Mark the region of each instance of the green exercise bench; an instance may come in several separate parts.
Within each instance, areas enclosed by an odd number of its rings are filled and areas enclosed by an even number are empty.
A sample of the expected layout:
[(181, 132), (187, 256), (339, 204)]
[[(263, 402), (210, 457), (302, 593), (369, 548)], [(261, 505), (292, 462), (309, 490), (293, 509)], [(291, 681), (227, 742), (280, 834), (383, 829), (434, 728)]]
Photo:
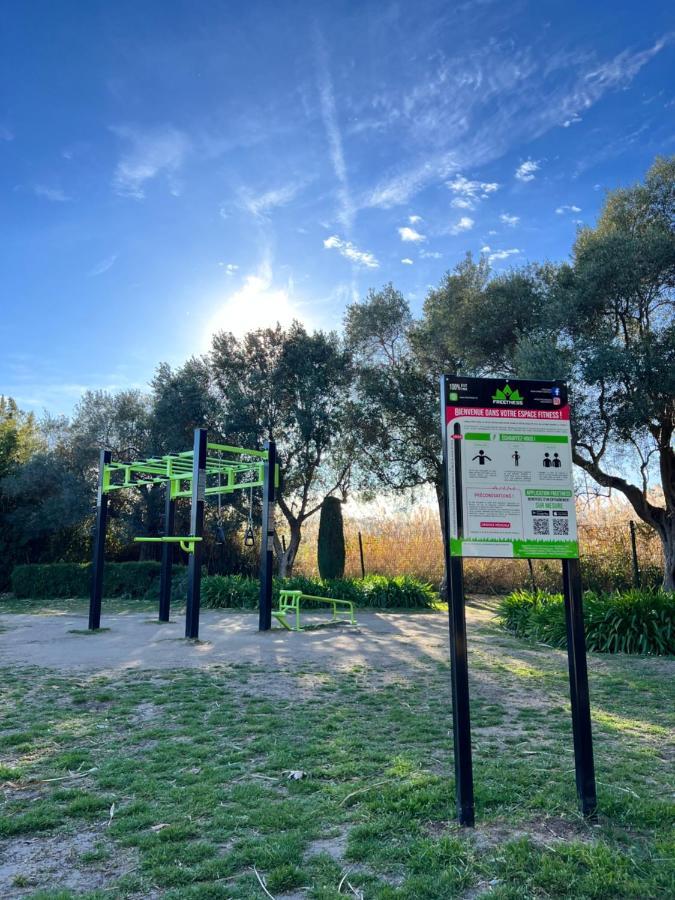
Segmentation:
[[(301, 602), (307, 600), (332, 605), (333, 616), (331, 623), (341, 622), (345, 624), (356, 625), (353, 602), (345, 600), (304, 594), (301, 590), (290, 590), (284, 589), (280, 591), (278, 610), (271, 613), (285, 629), (293, 631), (303, 631), (300, 621)], [(295, 627), (289, 625), (286, 616), (295, 612)], [(347, 612), (349, 619), (338, 618), (338, 607)]]

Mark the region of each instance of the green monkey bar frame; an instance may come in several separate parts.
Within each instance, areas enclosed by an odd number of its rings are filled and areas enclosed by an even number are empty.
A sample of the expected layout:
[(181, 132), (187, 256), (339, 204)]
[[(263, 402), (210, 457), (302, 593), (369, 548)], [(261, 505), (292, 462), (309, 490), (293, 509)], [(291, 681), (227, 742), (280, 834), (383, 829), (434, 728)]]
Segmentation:
[[(177, 542), (189, 554), (186, 620), (186, 637), (196, 639), (199, 631), (200, 582), (205, 498), (257, 487), (263, 487), (263, 528), (260, 571), (261, 582), (259, 628), (265, 631), (271, 629), (271, 607), (274, 524), (274, 507), (279, 481), (279, 469), (274, 441), (266, 442), (264, 451), (208, 442), (206, 429), (195, 429), (193, 450), (150, 458), (132, 463), (113, 462), (109, 449), (100, 452), (99, 480), (89, 617), (89, 628), (96, 631), (100, 626), (108, 497), (115, 491), (158, 484), (165, 485), (165, 532), (163, 537), (139, 537), (138, 542), (155, 542), (163, 544), (160, 585), (159, 621), (169, 621), (171, 587), (172, 545)], [(191, 501), (190, 536), (173, 535), (176, 499), (189, 497)]]
[[(110, 462), (103, 467), (103, 493), (151, 484), (169, 483), (173, 499), (191, 496), (194, 460), (194, 450), (128, 463)], [(208, 442), (206, 462), (204, 470), (206, 479), (205, 496), (231, 493), (239, 489), (263, 486), (265, 462), (268, 456), (267, 450), (256, 450)], [(250, 462), (225, 458), (221, 454), (254, 457)]]

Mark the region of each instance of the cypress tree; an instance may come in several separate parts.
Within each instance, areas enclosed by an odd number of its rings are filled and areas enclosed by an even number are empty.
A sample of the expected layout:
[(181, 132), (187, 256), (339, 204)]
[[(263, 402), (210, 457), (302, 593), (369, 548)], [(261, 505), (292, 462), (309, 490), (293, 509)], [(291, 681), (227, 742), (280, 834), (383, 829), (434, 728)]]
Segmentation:
[(335, 497), (326, 497), (322, 503), (318, 539), (318, 565), (320, 577), (324, 579), (343, 578), (345, 565), (345, 544), (341, 501)]

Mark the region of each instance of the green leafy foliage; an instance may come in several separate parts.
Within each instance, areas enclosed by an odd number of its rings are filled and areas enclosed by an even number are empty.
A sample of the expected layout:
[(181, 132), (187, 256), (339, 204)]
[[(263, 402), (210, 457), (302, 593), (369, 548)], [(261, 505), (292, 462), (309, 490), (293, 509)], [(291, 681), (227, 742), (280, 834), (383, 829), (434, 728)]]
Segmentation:
[[(621, 593), (617, 592), (611, 594), (589, 591), (584, 595), (584, 617), (587, 649), (598, 652), (662, 655), (675, 655), (675, 595), (661, 590), (635, 589)], [(503, 626), (518, 636), (559, 647), (566, 647), (566, 629), (563, 598), (561, 594), (554, 594), (544, 591), (515, 591), (502, 601), (499, 608), (499, 617)]]
[(322, 579), (334, 579), (343, 577), (345, 568), (345, 546), (344, 527), (342, 513), (342, 504), (339, 498), (331, 496), (325, 498), (322, 504), (318, 537), (317, 555), (319, 572)]
[[(318, 580), (302, 577), (278, 578), (274, 580), (273, 596), (276, 601), (280, 589), (300, 590), (309, 595), (349, 600), (361, 607), (384, 609), (408, 608), (431, 609), (437, 601), (437, 595), (430, 585), (408, 576), (392, 578), (373, 575), (362, 579), (348, 579)], [(209, 608), (255, 609), (258, 603), (259, 585), (258, 580), (235, 576), (214, 576), (202, 578), (201, 597), (202, 607)]]
[(208, 608), (254, 609), (258, 606), (259, 592), (259, 581), (238, 575), (215, 575), (201, 578), (201, 607)]
[[(84, 597), (88, 596), (91, 573), (91, 564), (67, 563), (20, 565), (13, 569), (11, 578), (12, 590), (17, 598), (22, 599), (77, 597)], [(104, 568), (104, 597), (119, 597), (140, 598), (158, 590), (160, 563), (151, 561), (143, 562), (109, 563)]]
[(349, 474), (352, 447), (346, 412), (352, 380), (351, 357), (336, 332), (309, 332), (297, 321), (286, 330), (279, 326), (251, 331), (240, 339), (228, 332), (214, 334), (210, 368), (213, 387), (229, 442), (249, 447), (259, 446), (264, 439), (275, 439), (279, 453), (282, 487), (278, 505), (290, 532), (286, 550), (278, 543), (274, 549), (282, 571), (290, 573), (301, 541), (303, 523), (318, 511), (323, 497), (345, 485)]
[[(432, 586), (410, 576), (390, 577), (371, 575), (363, 579), (318, 580), (299, 576), (274, 579), (274, 600), (282, 588), (301, 590), (306, 594), (350, 600), (358, 606), (385, 609), (405, 608), (432, 609), (438, 598)], [(57, 563), (41, 565), (22, 565), (15, 567), (12, 573), (12, 589), (17, 599), (85, 598), (89, 595), (91, 564)], [(104, 596), (134, 599), (155, 599), (159, 589), (160, 562), (107, 563), (104, 572)], [(204, 568), (201, 583), (201, 604), (204, 608), (257, 609), (259, 595), (259, 580), (238, 575), (221, 575), (207, 576)], [(186, 566), (173, 566), (172, 597), (177, 602), (184, 600), (186, 589)]]

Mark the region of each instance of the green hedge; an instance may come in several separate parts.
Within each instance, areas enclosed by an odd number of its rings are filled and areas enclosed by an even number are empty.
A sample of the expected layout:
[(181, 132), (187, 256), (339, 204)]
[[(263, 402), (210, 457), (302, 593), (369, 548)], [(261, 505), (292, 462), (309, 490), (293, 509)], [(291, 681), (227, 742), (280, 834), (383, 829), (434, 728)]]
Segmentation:
[[(438, 598), (432, 586), (410, 576), (390, 577), (371, 575), (362, 580), (353, 579), (317, 580), (299, 576), (285, 579), (275, 578), (273, 595), (276, 602), (280, 588), (300, 590), (307, 594), (351, 600), (358, 606), (385, 609), (406, 608), (431, 609)], [(57, 563), (41, 565), (37, 564), (16, 566), (12, 573), (12, 591), (18, 599), (49, 599), (79, 597), (84, 598), (89, 595), (91, 564)], [(138, 599), (156, 599), (159, 588), (160, 562), (106, 563), (104, 571), (104, 596)], [(201, 581), (201, 603), (204, 608), (254, 609), (258, 606), (259, 581), (236, 575), (224, 576), (208, 576), (204, 574)], [(186, 589), (186, 567), (174, 565), (171, 595), (176, 602), (184, 601)]]
[[(21, 565), (14, 568), (11, 577), (12, 590), (17, 598), (47, 599), (77, 597), (88, 597), (92, 564), (63, 563), (46, 564)], [(160, 563), (153, 561), (142, 562), (106, 563), (104, 571), (104, 597), (117, 597), (141, 598), (153, 592), (157, 593), (160, 570)]]
[[(667, 655), (675, 655), (675, 594), (646, 589), (634, 589), (625, 592), (603, 593), (589, 591), (584, 594), (584, 618), (587, 649), (598, 652)], [(498, 615), (503, 626), (516, 635), (558, 647), (565, 647), (567, 642), (563, 595), (544, 592), (516, 591), (501, 601)]]
[[(306, 578), (301, 576), (282, 579), (274, 578), (273, 595), (275, 603), (281, 588), (300, 590), (307, 594), (354, 601), (356, 606), (382, 609), (409, 608), (427, 609), (432, 608), (438, 597), (430, 585), (409, 576), (390, 578), (372, 575), (362, 579), (339, 579), (324, 581)], [(231, 608), (252, 609), (258, 607), (259, 581), (238, 576), (211, 576), (202, 578), (201, 594), (202, 605), (207, 608)]]

